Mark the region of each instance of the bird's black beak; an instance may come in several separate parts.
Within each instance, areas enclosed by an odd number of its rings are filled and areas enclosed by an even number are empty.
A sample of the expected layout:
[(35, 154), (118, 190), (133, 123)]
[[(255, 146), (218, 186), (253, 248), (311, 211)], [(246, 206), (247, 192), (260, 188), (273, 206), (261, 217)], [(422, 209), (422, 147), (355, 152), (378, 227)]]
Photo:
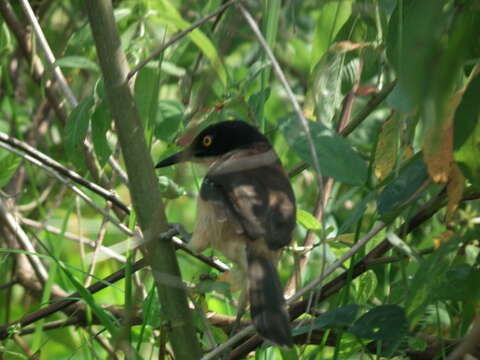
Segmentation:
[(162, 160), (158, 163), (156, 164), (155, 168), (161, 168), (166, 167), (182, 162), (190, 160), (192, 157), (192, 151), (188, 148), (185, 149), (174, 154)]

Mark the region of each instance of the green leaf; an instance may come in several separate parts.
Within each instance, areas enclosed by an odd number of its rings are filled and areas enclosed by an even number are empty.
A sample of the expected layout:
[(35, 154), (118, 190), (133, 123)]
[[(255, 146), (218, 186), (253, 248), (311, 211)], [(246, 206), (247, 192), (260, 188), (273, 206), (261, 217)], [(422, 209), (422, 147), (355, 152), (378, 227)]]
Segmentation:
[(172, 199), (173, 199), (177, 198), (186, 194), (186, 190), (173, 181), (169, 178), (165, 176), (159, 176), (158, 179), (160, 190), (161, 193), (163, 198)]
[(10, 153), (5, 150), (0, 150), (0, 169), (2, 169), (0, 173), (0, 188), (4, 187), (11, 179), (15, 175), (16, 171), (22, 160), (19, 156)]
[(261, 117), (259, 115), (263, 112), (259, 109), (263, 109), (264, 105), (267, 101), (270, 96), (271, 91), (270, 87), (267, 87), (263, 89), (254, 94), (249, 97), (248, 102), (249, 106), (253, 109), (258, 119), (259, 118)]
[(99, 70), (98, 65), (94, 62), (84, 57), (78, 56), (67, 56), (56, 60), (54, 65), (57, 65), (61, 67), (66, 67), (80, 69), (90, 70), (95, 72), (99, 72)]
[(231, 287), (229, 283), (218, 281), (212, 280), (214, 279), (207, 279), (209, 278), (201, 280), (198, 284), (197, 284), (195, 288), (199, 293), (204, 294), (215, 291), (221, 294), (229, 294), (231, 290)]
[(348, 331), (350, 332), (358, 337), (376, 340), (389, 340), (391, 341), (401, 339), (407, 332), (408, 328), (408, 324), (404, 308), (397, 305), (383, 305), (374, 308), (356, 320), (354, 326)]
[(294, 336), (300, 334), (316, 329), (324, 328), (329, 327), (349, 327), (354, 321), (359, 310), (359, 305), (355, 304), (350, 304), (335, 309), (327, 312), (321, 315), (314, 320), (313, 323), (295, 328), (292, 332)]
[(183, 119), (185, 110), (184, 106), (180, 102), (172, 100), (161, 100), (158, 105), (159, 110), (156, 117), (155, 122), (155, 126), (154, 133), (156, 138), (164, 141), (168, 143), (173, 142), (181, 124), (181, 120)]
[(337, 1), (325, 2), (323, 7), (321, 9), (316, 23), (315, 32), (313, 38), (313, 48), (311, 58), (311, 62), (310, 65), (312, 70), (330, 46), (341, 28), (347, 21), (351, 14), (352, 10), (352, 0), (345, 0), (343, 1)]
[(321, 229), (321, 225), (319, 221), (310, 213), (301, 209), (297, 209), (297, 222), (301, 225), (308, 230), (319, 230)]
[(467, 243), (469, 239), (478, 238), (478, 232), (476, 229), (461, 235), (455, 235), (429, 256), (422, 261), (419, 268), (415, 273), (409, 284), (408, 288), (402, 291), (406, 299), (405, 306), (410, 320), (415, 316), (422, 316), (425, 310), (425, 306), (435, 299), (436, 295), (435, 292), (439, 285), (443, 280), (455, 257), (457, 251), (463, 242)]
[[(422, 100), (426, 93), (430, 78), (438, 62), (431, 62), (439, 45), (438, 35), (443, 22), (442, 5), (443, 1), (431, 0), (418, 1), (414, 0), (397, 1), (397, 7), (391, 17), (388, 25), (387, 40), (387, 55), (390, 61), (394, 66), (398, 74), (399, 81), (390, 98), (389, 104), (398, 110), (406, 112), (411, 111)], [(390, 99), (402, 102), (398, 105)]]
[(148, 123), (153, 125), (157, 114), (159, 93), (159, 73), (157, 67), (147, 66), (141, 69), (137, 75), (135, 82), (134, 92), (135, 94), (135, 99), (141, 120), (145, 127), (148, 128)]
[[(188, 34), (187, 37), (202, 51), (206, 58), (208, 58), (213, 68), (223, 85), (226, 86), (227, 82), (227, 75), (226, 71), (214, 45), (204, 33), (197, 28)], [(159, 20), (165, 24), (170, 25), (180, 30), (184, 30), (190, 26), (191, 24), (185, 20), (183, 18), (177, 10), (171, 3), (169, 0), (161, 0), (158, 4), (160, 10), (158, 14)]]
[(423, 183), (428, 179), (427, 167), (419, 155), (415, 160), (410, 163), (402, 170), (400, 175), (393, 179), (393, 181), (388, 184), (381, 193), (377, 201), (377, 208), (381, 216), (384, 216), (396, 210), (401, 208), (403, 204), (413, 196), (419, 196), (418, 191)]
[(464, 176), (469, 179), (473, 186), (478, 189), (480, 188), (480, 104), (478, 100), (478, 95), (480, 92), (480, 75), (477, 75), (469, 84), (455, 113), (454, 120), (454, 158), (461, 170)]
[(392, 246), (398, 250), (406, 255), (413, 260), (418, 262), (421, 260), (420, 257), (417, 252), (414, 248), (410, 246), (403, 240), (394, 232), (390, 230), (387, 234), (387, 239)]
[(480, 115), (477, 119), (477, 125), (468, 138), (458, 150), (454, 152), (454, 158), (456, 162), (460, 168), (465, 177), (469, 179), (473, 187), (480, 190)]
[(366, 303), (375, 292), (378, 285), (378, 281), (374, 271), (370, 270), (364, 273), (357, 278), (353, 280), (353, 284), (356, 290), (355, 296), (356, 300), (360, 303)]
[(145, 314), (144, 319), (144, 325), (149, 325), (155, 328), (161, 327), (163, 315), (161, 303), (159, 302), (157, 294), (155, 287), (152, 287), (148, 294), (147, 298), (142, 302), (143, 308), (143, 313)]
[(352, 225), (358, 221), (364, 216), (368, 203), (375, 199), (375, 193), (371, 192), (362, 199), (362, 201), (355, 205), (353, 209), (349, 211), (349, 215), (347, 219), (343, 222), (338, 231), (338, 234), (342, 234), (347, 232)]
[(65, 128), (65, 150), (69, 159), (78, 169), (85, 169), (85, 162), (82, 144), (84, 142), (87, 132), (92, 109), (94, 105), (94, 100), (93, 96), (88, 96), (81, 102), (77, 106), (71, 113), (67, 120)]
[(91, 308), (93, 312), (103, 325), (109, 331), (112, 336), (115, 336), (118, 332), (119, 328), (116, 320), (110, 312), (98, 305), (93, 296), (75, 277), (71, 272), (64, 268), (63, 264), (54, 258), (58, 265), (59, 264), (61, 269), (68, 279), (72, 284), (80, 295), (83, 301)]
[(477, 75), (469, 84), (463, 95), (462, 99), (455, 112), (454, 119), (454, 149), (458, 151), (471, 135), (474, 133), (480, 118), (480, 101), (478, 101), (478, 96), (480, 93), (480, 75)]
[[(318, 158), (322, 176), (326, 176), (347, 184), (358, 185), (364, 184), (367, 178), (367, 167), (365, 162), (352, 148), (348, 141), (321, 123), (308, 121), (308, 124)], [(301, 158), (313, 168), (313, 161), (305, 132), (295, 117), (290, 116), (279, 120), (281, 129), (286, 140), (289, 145), (297, 154)]]
[(102, 101), (95, 109), (92, 115), (91, 127), (92, 129), (92, 139), (94, 150), (99, 162), (102, 167), (105, 165), (108, 160), (108, 158), (112, 155), (112, 151), (109, 145), (107, 138), (107, 132), (110, 128), (111, 120), (111, 115), (108, 107), (106, 103)]
[(477, 284), (480, 284), (480, 270), (477, 269), (467, 264), (454, 264), (446, 273), (439, 284), (437, 289), (433, 291), (437, 300), (446, 300), (469, 301), (475, 302), (479, 297), (480, 293), (480, 289)]

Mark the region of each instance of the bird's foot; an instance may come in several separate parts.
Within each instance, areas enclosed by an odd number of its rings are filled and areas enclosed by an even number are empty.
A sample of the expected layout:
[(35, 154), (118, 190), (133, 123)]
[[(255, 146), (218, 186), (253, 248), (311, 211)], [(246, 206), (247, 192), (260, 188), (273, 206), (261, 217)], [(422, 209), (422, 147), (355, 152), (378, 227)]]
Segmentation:
[(187, 231), (183, 225), (179, 223), (169, 223), (169, 227), (170, 227), (167, 231), (160, 234), (160, 239), (171, 239), (173, 236), (178, 235), (182, 238), (185, 243), (189, 243), (191, 239), (191, 234), (187, 232)]

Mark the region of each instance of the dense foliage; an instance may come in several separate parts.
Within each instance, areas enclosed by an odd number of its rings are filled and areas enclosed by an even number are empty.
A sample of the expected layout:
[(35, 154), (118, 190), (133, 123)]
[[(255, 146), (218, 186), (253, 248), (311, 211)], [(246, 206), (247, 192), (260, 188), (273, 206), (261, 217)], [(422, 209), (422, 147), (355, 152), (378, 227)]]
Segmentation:
[[(459, 359), (468, 352), (480, 358), (480, 255), (480, 101), (480, 0), (266, 0), (260, 1), (126, 0), (113, 2), (114, 23), (92, 11), (94, 2), (108, 4), (110, 0), (0, 1), (0, 221), (0, 319), (1, 357), (50, 359), (185, 358), (182, 352), (200, 346), (208, 358), (224, 344), (229, 358), (292, 359)], [(288, 296), (296, 347), (284, 350), (263, 343), (253, 333), (229, 343), (238, 308), (238, 287), (226, 271), (228, 263), (222, 255), (209, 249), (201, 256), (177, 249), (176, 257), (161, 251), (144, 261), (139, 250), (140, 224), (146, 235), (151, 222), (166, 230), (165, 218), (192, 231), (196, 200), (204, 169), (187, 164), (157, 171), (158, 183), (147, 186), (152, 163), (174, 152), (207, 124), (236, 118), (256, 125), (272, 142), (291, 178), (299, 207), (294, 241), (284, 251), (278, 267)], [(172, 320), (170, 271), (153, 278), (147, 264), (175, 270), (177, 260), (187, 292), (180, 287), (175, 296), (186, 297), (192, 313), (177, 323)], [(117, 52), (105, 55), (98, 47), (117, 31), (127, 63), (116, 64)], [(114, 92), (116, 65), (127, 74), (134, 103)], [(134, 111), (129, 121), (141, 134), (122, 135), (121, 108)], [(184, 328), (183, 320), (196, 330), (193, 344), (175, 335), (176, 327)], [(150, 154), (153, 161), (132, 162), (139, 147)], [(237, 330), (248, 324), (248, 313)], [(149, 197), (159, 205), (154, 212)], [(182, 232), (172, 240), (188, 238)], [(161, 241), (172, 238), (163, 232)]]

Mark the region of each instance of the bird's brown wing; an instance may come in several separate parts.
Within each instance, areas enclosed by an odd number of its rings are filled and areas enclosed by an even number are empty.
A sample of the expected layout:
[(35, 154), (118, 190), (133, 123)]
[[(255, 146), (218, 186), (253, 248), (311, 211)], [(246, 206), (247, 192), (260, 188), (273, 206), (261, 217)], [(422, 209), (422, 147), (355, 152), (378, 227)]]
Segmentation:
[(263, 237), (271, 250), (276, 250), (286, 245), (290, 242), (295, 223), (295, 199), (290, 183), (273, 149), (253, 149), (239, 150), (229, 154), (216, 162), (209, 170), (202, 185), (200, 194), (203, 200), (213, 202), (219, 209), (223, 208), (227, 216), (233, 217), (235, 223), (240, 224), (245, 234), (253, 240)]

